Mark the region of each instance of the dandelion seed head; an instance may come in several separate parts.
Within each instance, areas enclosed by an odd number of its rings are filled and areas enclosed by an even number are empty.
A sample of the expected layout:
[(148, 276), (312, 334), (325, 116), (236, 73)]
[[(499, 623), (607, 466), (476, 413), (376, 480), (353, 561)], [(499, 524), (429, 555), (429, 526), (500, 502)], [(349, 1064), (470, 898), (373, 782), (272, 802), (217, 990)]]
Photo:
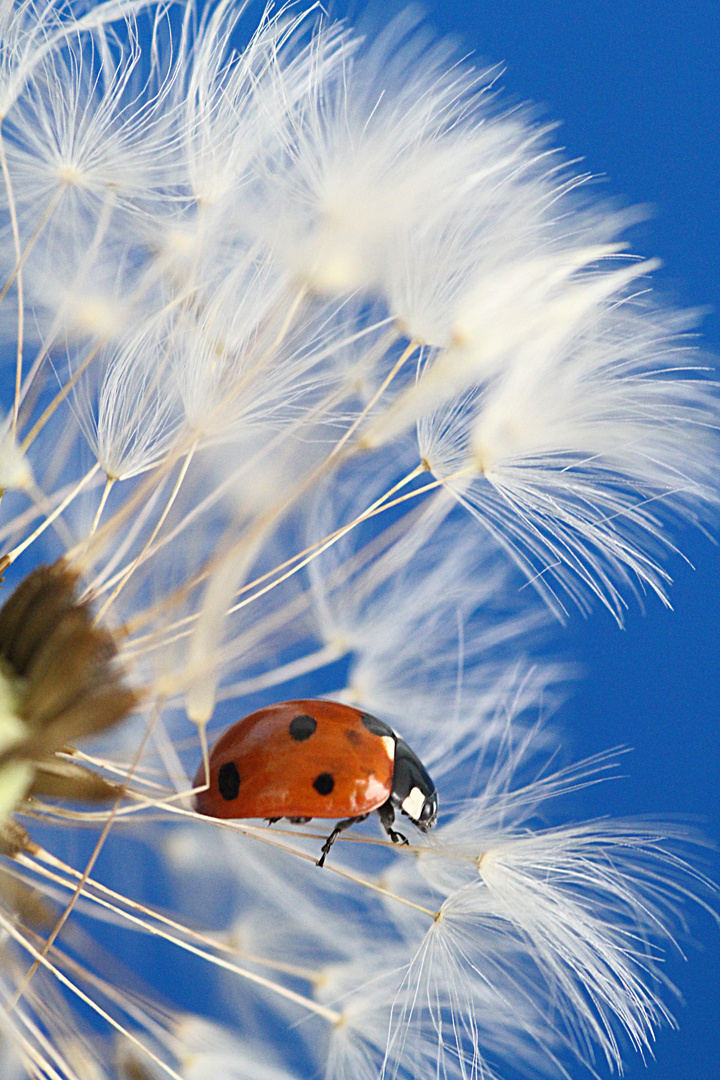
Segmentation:
[(69, 186), (81, 185), (82, 181), (82, 175), (73, 164), (69, 163), (59, 166), (57, 176), (59, 183)]
[[(568, 823), (555, 806), (613, 771), (609, 756), (569, 766), (553, 716), (576, 672), (552, 656), (551, 617), (601, 601), (620, 619), (632, 594), (653, 591), (667, 603), (674, 531), (711, 521), (717, 502), (717, 393), (690, 336), (695, 320), (650, 289), (656, 261), (632, 256), (624, 234), (638, 215), (603, 205), (529, 109), (508, 106), (496, 68), (479, 69), (407, 13), (365, 38), (314, 9), (267, 9), (253, 30), (234, 0), (174, 9), (131, 0), (91, 4), (0, 2), (0, 214), (5, 235), (0, 324), (7, 359), (0, 469), (3, 592), (0, 619), (0, 994), (9, 1008), (0, 1025), (0, 1055), (7, 1072), (56, 1080), (324, 1076), (329, 1080), (500, 1080), (510, 1069), (540, 1076), (620, 1068), (631, 1047), (646, 1054), (675, 994), (662, 959), (686, 931), (685, 909), (710, 886), (685, 855), (695, 838), (656, 821)], [(334, 822), (200, 816), (208, 751), (228, 726), (270, 704), (318, 699), (351, 703), (397, 732), (425, 762), (439, 791), (439, 819), (430, 833), (414, 827), (420, 804), (411, 795), (340, 832), (323, 867), (316, 864)], [(380, 800), (389, 791), (347, 741), (338, 761), (317, 760), (317, 776), (343, 767)], [(298, 742), (280, 733), (268, 793), (293, 791)], [(114, 961), (132, 935), (148, 965), (146, 986)], [(189, 991), (181, 1012), (162, 997), (165, 970)]]
[(76, 299), (74, 303), (68, 302), (63, 305), (68, 314), (67, 323), (69, 331), (74, 332), (79, 336), (106, 340), (115, 337), (121, 329), (124, 323), (122, 313), (110, 298), (102, 295), (96, 296), (87, 295)]
[(33, 476), (30, 463), (16, 442), (9, 434), (5, 433), (0, 439), (0, 488), (3, 492), (10, 491), (27, 491), (33, 483)]

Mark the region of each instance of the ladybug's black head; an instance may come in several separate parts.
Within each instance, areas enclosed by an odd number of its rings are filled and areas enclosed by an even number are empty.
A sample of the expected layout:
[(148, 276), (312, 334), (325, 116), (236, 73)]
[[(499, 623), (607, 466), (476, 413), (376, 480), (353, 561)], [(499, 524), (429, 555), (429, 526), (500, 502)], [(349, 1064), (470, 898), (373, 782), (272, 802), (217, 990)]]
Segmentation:
[(426, 796), (421, 810), (419, 819), (413, 819), (415, 823), (422, 831), (426, 831), (434, 825), (437, 819), (438, 805), (437, 793), (433, 790), (431, 794)]
[(395, 752), (395, 759), (391, 800), (392, 804), (412, 820), (417, 827), (425, 832), (433, 826), (437, 818), (438, 802), (436, 789), (427, 771), (420, 760), (403, 739), (397, 738)]

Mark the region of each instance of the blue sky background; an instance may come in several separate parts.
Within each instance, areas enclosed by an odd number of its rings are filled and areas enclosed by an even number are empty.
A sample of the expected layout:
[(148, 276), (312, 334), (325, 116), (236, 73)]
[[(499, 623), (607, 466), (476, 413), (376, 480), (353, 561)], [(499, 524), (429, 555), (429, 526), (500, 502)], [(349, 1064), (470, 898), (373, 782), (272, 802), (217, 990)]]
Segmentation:
[[(720, 352), (720, 189), (720, 5), (709, 0), (502, 0), (465, 2), (440, 0), (424, 6), (438, 30), (459, 35), (464, 48), (507, 68), (501, 81), (512, 98), (537, 102), (546, 117), (563, 121), (555, 139), (589, 170), (606, 178), (601, 188), (632, 203), (650, 203), (653, 217), (633, 231), (634, 248), (644, 255), (659, 255), (665, 264), (655, 282), (680, 304), (708, 308), (702, 327), (706, 343), (716, 354)], [(587, 793), (576, 807), (590, 814), (685, 814), (699, 821), (709, 837), (720, 841), (720, 644), (720, 550), (705, 538), (689, 532), (680, 543), (695, 570), (677, 558), (671, 563), (673, 612), (650, 600), (645, 616), (632, 609), (625, 631), (619, 631), (601, 610), (586, 622), (576, 618), (559, 636), (559, 646), (583, 665), (587, 676), (558, 718), (577, 757), (621, 744), (634, 748), (622, 766), (627, 778)], [(666, 969), (682, 990), (685, 1002), (676, 1009), (680, 1031), (662, 1031), (649, 1066), (630, 1056), (626, 1076), (656, 1080), (717, 1080), (720, 1076), (720, 932), (709, 917), (696, 916), (691, 927), (702, 945), (686, 947), (687, 963), (671, 958)], [(712, 853), (709, 863), (717, 881), (719, 859)]]

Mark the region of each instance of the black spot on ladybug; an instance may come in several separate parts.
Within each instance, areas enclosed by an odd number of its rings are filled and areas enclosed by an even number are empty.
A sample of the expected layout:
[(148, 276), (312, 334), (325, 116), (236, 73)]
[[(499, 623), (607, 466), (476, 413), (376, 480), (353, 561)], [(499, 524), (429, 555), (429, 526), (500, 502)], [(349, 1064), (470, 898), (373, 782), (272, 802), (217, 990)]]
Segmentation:
[(220, 768), (218, 772), (218, 788), (223, 799), (227, 801), (234, 800), (238, 795), (240, 787), (240, 775), (236, 766), (233, 762), (226, 762)]
[(313, 782), (314, 789), (321, 795), (329, 795), (333, 790), (335, 783), (333, 776), (328, 773), (320, 773)]
[(344, 733), (345, 737), (350, 743), (354, 745), (358, 745), (362, 740), (361, 734), (353, 729), (346, 729)]
[(299, 742), (304, 741), (311, 737), (315, 732), (317, 728), (317, 723), (315, 719), (308, 715), (302, 714), (294, 717), (289, 726), (289, 733), (292, 738)]
[(387, 736), (394, 737), (395, 733), (387, 724), (370, 714), (362, 713), (360, 718), (363, 725), (370, 733), (382, 737)]

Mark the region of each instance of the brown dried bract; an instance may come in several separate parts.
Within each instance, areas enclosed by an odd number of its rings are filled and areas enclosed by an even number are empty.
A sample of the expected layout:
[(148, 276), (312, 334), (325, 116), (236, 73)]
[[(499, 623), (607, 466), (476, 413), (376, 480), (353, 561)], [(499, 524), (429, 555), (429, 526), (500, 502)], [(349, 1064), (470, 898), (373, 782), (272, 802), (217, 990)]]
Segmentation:
[(105, 802), (122, 794), (123, 787), (81, 765), (56, 757), (50, 760), (37, 762), (35, 775), (30, 788), (30, 794), (56, 798), (71, 798), (86, 802)]
[(116, 661), (116, 647), (111, 633), (95, 625), (89, 605), (76, 599), (77, 575), (61, 560), (51, 565), (38, 567), (18, 587), (0, 611), (0, 656), (19, 681), (19, 713), (27, 728), (26, 738), (0, 754), (0, 763), (19, 758), (39, 763), (31, 791), (60, 797), (97, 800), (118, 795), (118, 786), (79, 766), (53, 756), (81, 738), (102, 732), (124, 718), (137, 703), (137, 695), (124, 684), (122, 673)]
[(0, 902), (6, 912), (11, 913), (26, 926), (32, 926), (47, 933), (53, 928), (57, 919), (57, 913), (55, 909), (36, 888), (4, 872), (0, 878)]
[(34, 853), (37, 849), (26, 830), (13, 819), (10, 818), (0, 823), (0, 855), (14, 856), (21, 852)]
[(142, 1062), (135, 1057), (126, 1056), (117, 1062), (118, 1071), (122, 1080), (153, 1080), (157, 1074), (149, 1071)]

